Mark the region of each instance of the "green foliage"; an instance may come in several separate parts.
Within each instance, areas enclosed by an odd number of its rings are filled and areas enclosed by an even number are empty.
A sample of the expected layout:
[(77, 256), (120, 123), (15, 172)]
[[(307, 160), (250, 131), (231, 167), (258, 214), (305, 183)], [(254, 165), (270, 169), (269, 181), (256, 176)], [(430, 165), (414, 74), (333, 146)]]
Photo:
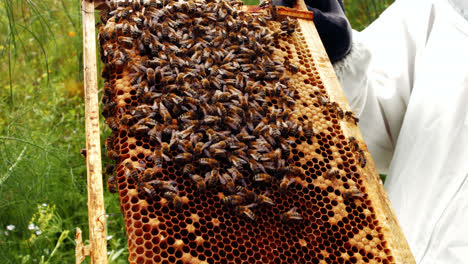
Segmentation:
[(366, 27), (380, 15), (394, 0), (344, 0), (345, 11), (353, 29), (360, 31)]
[[(0, 202), (0, 263), (74, 263), (75, 228), (80, 226), (86, 239), (88, 229), (85, 161), (78, 152), (85, 146), (83, 90), (82, 83), (82, 50), (80, 0), (0, 0)], [(108, 232), (109, 263), (126, 263), (128, 256), (123, 219), (119, 206), (118, 196), (105, 192)], [(346, 3), (348, 16), (356, 29), (365, 26), (376, 14), (374, 6), (367, 2), (354, 0)], [(102, 140), (110, 132), (101, 122)], [(249, 4), (257, 4), (257, 0), (252, 0)], [(104, 164), (109, 162), (105, 157)]]
[[(83, 90), (82, 83), (82, 54), (80, 1), (49, 0), (45, 1), (19, 0), (0, 0), (0, 169), (0, 251), (0, 263), (74, 263), (74, 236), (76, 227), (81, 227), (86, 238), (88, 231), (86, 181), (86, 170), (85, 161), (78, 152), (85, 146)], [(109, 215), (108, 222), (109, 251), (114, 263), (125, 263), (127, 258), (126, 243), (122, 217), (117, 196), (106, 193), (106, 211)], [(40, 229), (28, 229), (32, 223)], [(46, 204), (45, 208), (37, 209), (40, 204)], [(102, 124), (104, 134), (108, 131)]]

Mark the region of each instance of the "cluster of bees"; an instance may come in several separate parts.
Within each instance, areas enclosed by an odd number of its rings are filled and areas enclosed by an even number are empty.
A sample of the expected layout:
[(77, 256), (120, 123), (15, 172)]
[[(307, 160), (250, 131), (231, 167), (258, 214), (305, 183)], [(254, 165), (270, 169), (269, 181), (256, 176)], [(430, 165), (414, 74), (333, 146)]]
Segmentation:
[[(131, 77), (132, 93), (137, 99), (137, 105), (117, 106), (115, 91), (109, 82), (105, 83), (103, 101), (105, 107), (103, 113), (110, 128), (115, 131), (126, 129), (130, 136), (138, 136), (153, 144), (152, 154), (145, 159), (152, 162), (152, 167), (143, 161), (124, 163), (125, 176), (133, 179), (141, 193), (154, 200), (164, 197), (177, 209), (183, 205), (176, 182), (157, 179), (155, 175), (171, 160), (178, 165), (184, 178), (195, 183), (199, 191), (203, 192), (210, 188), (223, 191), (225, 195), (222, 202), (240, 216), (255, 220), (254, 208), (274, 205), (268, 191), (260, 192), (258, 187), (268, 188), (276, 184), (284, 192), (294, 182), (294, 178), (303, 174), (302, 168), (288, 165), (291, 144), (299, 137), (312, 138), (316, 132), (311, 122), (302, 126), (292, 121), (291, 116), (295, 104), (294, 91), (290, 86), (287, 75), (295, 74), (300, 70), (293, 63), (274, 54), (275, 39), (283, 35), (293, 34), (297, 21), (287, 18), (282, 19), (280, 28), (272, 28), (267, 22), (278, 19), (274, 8), (267, 4), (262, 5), (264, 13), (252, 14), (241, 10), (242, 1), (201, 0), (195, 1), (148, 0), (122, 1), (108, 1), (109, 8), (101, 11), (101, 19), (105, 25), (98, 25), (101, 45), (101, 59), (105, 64), (102, 75), (108, 80), (114, 74), (130, 69), (126, 74)], [(301, 214), (294, 208), (290, 208), (280, 216), (282, 222), (301, 221)], [(334, 104), (323, 98), (322, 103), (340, 111), (343, 118), (355, 119), (351, 112), (344, 113)], [(108, 144), (108, 157), (119, 161), (119, 154)], [(115, 191), (115, 177), (110, 177), (109, 184), (111, 190)], [(332, 178), (338, 172), (331, 170), (327, 174)]]

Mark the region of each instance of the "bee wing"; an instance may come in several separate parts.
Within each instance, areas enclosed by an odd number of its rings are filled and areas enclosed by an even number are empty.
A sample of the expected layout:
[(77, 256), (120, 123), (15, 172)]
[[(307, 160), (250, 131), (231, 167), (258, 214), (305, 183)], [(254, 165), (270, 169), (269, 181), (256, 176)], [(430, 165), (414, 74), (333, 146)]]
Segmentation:
[(138, 166), (135, 168), (138, 169), (140, 171), (141, 171), (145, 170), (146, 166), (146, 164), (144, 160), (139, 160), (138, 162)]
[(221, 184), (226, 185), (227, 181), (227, 179), (225, 177), (226, 174), (223, 174), (219, 176), (219, 181), (220, 179)]
[(143, 187), (143, 189), (147, 194), (151, 194), (151, 190), (149, 188), (145, 187)]
[(203, 150), (209, 147), (212, 143), (212, 141), (209, 141), (205, 143), (202, 148)]
[(255, 203), (251, 203), (251, 204), (245, 206), (245, 207), (251, 209), (249, 208), (253, 208), (257, 206), (259, 204)]
[(294, 183), (295, 181), (296, 183), (296, 178), (291, 178), (293, 179), (289, 179), (288, 184), (288, 186)]
[(163, 159), (167, 162), (171, 161), (171, 160), (168, 156), (163, 153), (162, 154)]

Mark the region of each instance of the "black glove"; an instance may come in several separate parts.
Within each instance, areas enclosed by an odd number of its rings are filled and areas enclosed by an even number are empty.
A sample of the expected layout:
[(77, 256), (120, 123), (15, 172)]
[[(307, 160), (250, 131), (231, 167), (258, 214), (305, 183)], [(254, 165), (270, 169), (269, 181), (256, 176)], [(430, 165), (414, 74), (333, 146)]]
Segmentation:
[[(313, 19), (319, 34), (330, 59), (332, 63), (338, 61), (348, 54), (351, 48), (351, 40), (352, 36), (351, 27), (346, 17), (342, 0), (305, 0), (308, 9), (314, 13), (314, 17)], [(273, 5), (281, 6), (292, 7), (293, 0), (273, 0)]]

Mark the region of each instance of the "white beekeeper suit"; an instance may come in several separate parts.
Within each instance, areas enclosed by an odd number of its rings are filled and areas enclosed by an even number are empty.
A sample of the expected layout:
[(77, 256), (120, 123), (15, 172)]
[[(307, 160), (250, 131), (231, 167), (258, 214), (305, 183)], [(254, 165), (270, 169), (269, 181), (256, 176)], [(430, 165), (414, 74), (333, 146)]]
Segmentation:
[(468, 0), (398, 0), (362, 33), (354, 32), (353, 50), (345, 59), (334, 65), (352, 108), (360, 117), (360, 127), (379, 172), (388, 174), (385, 186), (400, 223), (418, 264), (468, 264)]

